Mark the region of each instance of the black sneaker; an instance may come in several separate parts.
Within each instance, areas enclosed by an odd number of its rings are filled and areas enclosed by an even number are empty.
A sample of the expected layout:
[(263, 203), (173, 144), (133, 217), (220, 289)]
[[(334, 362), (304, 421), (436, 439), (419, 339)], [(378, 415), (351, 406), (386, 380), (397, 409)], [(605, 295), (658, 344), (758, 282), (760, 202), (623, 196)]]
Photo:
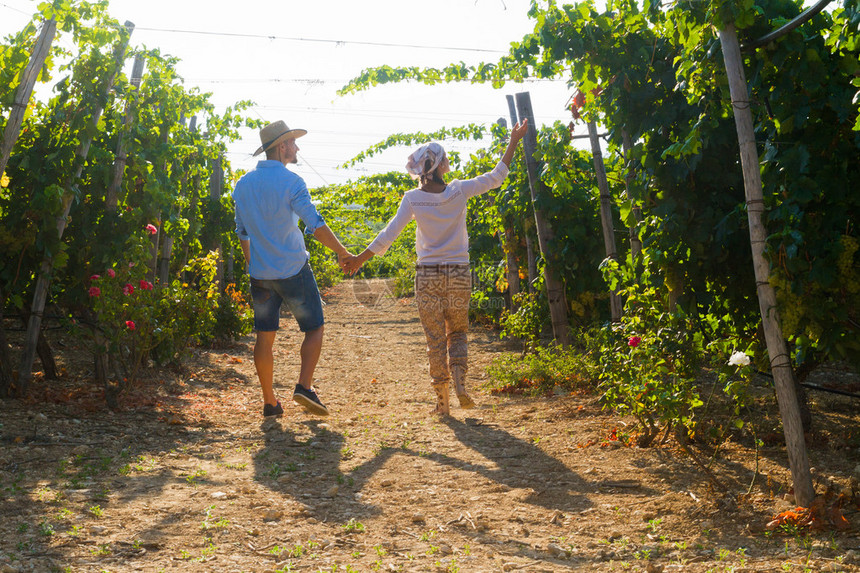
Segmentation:
[(277, 416), (281, 416), (284, 411), (279, 401), (274, 406), (269, 404), (264, 404), (263, 415), (264, 417)]
[(302, 406), (310, 413), (321, 416), (327, 416), (329, 413), (328, 409), (323, 405), (313, 388), (307, 389), (300, 384), (297, 384), (293, 396), (293, 400), (297, 403)]

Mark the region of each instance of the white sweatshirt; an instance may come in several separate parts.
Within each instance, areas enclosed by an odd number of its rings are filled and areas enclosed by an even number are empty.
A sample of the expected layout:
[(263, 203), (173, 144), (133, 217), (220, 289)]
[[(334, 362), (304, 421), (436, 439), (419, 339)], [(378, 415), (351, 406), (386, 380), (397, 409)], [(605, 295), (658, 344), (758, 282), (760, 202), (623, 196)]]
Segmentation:
[(500, 186), (510, 170), (501, 160), (492, 171), (472, 179), (451, 181), (441, 193), (430, 193), (416, 188), (405, 193), (396, 214), (368, 247), (375, 255), (383, 255), (413, 217), (416, 221), (416, 250), (419, 264), (469, 264), (468, 238), (466, 226), (466, 211), (468, 199)]

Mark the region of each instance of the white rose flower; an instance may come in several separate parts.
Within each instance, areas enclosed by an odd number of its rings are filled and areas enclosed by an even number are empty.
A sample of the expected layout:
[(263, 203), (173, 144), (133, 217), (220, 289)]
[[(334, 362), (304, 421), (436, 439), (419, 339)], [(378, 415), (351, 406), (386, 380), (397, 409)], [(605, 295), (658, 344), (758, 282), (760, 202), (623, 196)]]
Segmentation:
[(728, 362), (729, 365), (738, 366), (747, 366), (751, 363), (750, 357), (741, 351), (737, 351), (732, 354)]

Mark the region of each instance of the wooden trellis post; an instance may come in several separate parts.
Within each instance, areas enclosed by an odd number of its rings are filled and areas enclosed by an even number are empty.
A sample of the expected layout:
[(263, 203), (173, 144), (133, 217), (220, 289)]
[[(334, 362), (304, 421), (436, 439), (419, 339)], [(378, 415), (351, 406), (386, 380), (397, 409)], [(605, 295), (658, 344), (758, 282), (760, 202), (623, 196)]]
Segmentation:
[[(223, 157), (219, 156), (214, 163), (210, 180), (210, 200), (214, 202), (219, 202), (222, 196), (224, 181)], [(224, 268), (221, 244), (220, 238), (214, 240), (213, 248), (217, 253), (218, 261), (217, 259), (216, 276), (219, 287), (219, 292), (223, 293), (226, 289), (224, 278)]]
[[(21, 363), (17, 391), (20, 396), (25, 394), (32, 375), (32, 368), (37, 350), (37, 344), (41, 329), (41, 324), (53, 268), (54, 254), (46, 254), (40, 268), (34, 294)], [(58, 238), (62, 238), (67, 223), (71, 205), (76, 195), (73, 189), (74, 185), (80, 178), (103, 108), (100, 104), (94, 110), (88, 128), (83, 131), (80, 142), (76, 151), (77, 166), (71, 177), (65, 182), (61, 213), (57, 220), (57, 228)], [(115, 76), (121, 68), (128, 42), (134, 27), (133, 23), (125, 21), (126, 32), (114, 51), (115, 64), (113, 71), (105, 83), (105, 99), (113, 86)]]
[[(534, 281), (537, 276), (536, 258), (535, 258), (533, 242), (529, 233), (529, 229), (526, 220), (524, 220), (524, 232), (526, 244), (528, 279), (527, 283), (529, 293), (534, 295)], [(508, 104), (512, 125), (518, 124), (517, 113), (513, 96), (507, 94), (506, 99)]]
[(794, 375), (787, 346), (783, 337), (774, 291), (769, 282), (769, 265), (764, 253), (768, 233), (763, 222), (764, 206), (759, 157), (757, 150), (747, 82), (745, 76), (737, 34), (734, 24), (728, 24), (719, 34), (727, 74), (738, 137), (743, 175), (751, 245), (758, 299), (785, 438), (796, 503), (800, 506), (809, 507), (815, 496), (795, 386)]
[[(600, 210), (606, 258), (617, 260), (617, 249), (614, 234), (614, 227), (612, 217), (612, 198), (610, 193), (598, 135), (595, 122), (590, 119), (587, 123), (587, 127), (592, 150), (593, 160), (600, 196)], [(618, 322), (621, 318), (621, 303), (619, 295), (615, 292), (610, 292), (610, 306), (612, 322)]]
[(43, 24), (40, 34), (35, 45), (29, 61), (23, 73), (21, 83), (17, 91), (4, 131), (2, 143), (0, 147), (0, 176), (2, 176), (11, 154), (14, 144), (18, 137), (34, 86), (39, 74), (50, 51), (51, 45), (56, 34), (57, 23), (55, 19), (51, 18)]
[(552, 239), (552, 232), (543, 212), (536, 205), (538, 191), (547, 192), (544, 185), (538, 176), (537, 161), (535, 157), (537, 149), (536, 130), (529, 92), (521, 92), (516, 95), (518, 114), (520, 118), (528, 120), (529, 126), (527, 134), (523, 139), (524, 150), (540, 250), (544, 260), (544, 276), (554, 337), (557, 342), (565, 346), (570, 345), (570, 330), (567, 309), (567, 300), (563, 282), (558, 278), (552, 264), (553, 257), (549, 253), (549, 244)]
[[(126, 145), (126, 131), (133, 121), (134, 106), (127, 100), (125, 108), (125, 113), (122, 128), (118, 135), (117, 145), (111, 181), (106, 194), (105, 205), (105, 210), (112, 213), (117, 212), (118, 200), (127, 160)], [(138, 54), (135, 58), (130, 82), (136, 97), (140, 87), (145, 61), (143, 55)]]
[[(49, 53), (56, 32), (57, 22), (52, 18), (44, 22), (28, 63), (23, 73), (21, 82), (16, 92), (12, 107), (3, 132), (3, 138), (0, 144), (0, 177), (4, 174), (11, 152), (20, 133), (26, 109), (29, 103), (35, 83)], [(11, 364), (11, 355), (2, 322), (4, 309), (0, 309), (0, 397), (7, 397), (13, 382), (13, 374)], [(4, 293), (0, 292), (0, 307), (5, 303)]]

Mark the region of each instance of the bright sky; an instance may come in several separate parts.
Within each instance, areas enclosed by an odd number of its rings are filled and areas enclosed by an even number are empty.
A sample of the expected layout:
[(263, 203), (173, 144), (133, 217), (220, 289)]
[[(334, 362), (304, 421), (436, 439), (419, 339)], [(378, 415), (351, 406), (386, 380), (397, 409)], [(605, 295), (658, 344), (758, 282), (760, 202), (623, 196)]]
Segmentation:
[[(563, 80), (507, 84), (501, 91), (483, 85), (449, 84), (434, 86), (411, 83), (379, 86), (352, 96), (336, 96), (336, 91), (366, 68), (383, 65), (441, 67), (452, 62), (494, 62), (535, 26), (527, 15), (529, 0), (438, 0), (429, 3), (410, 0), (312, 0), (296, 1), (247, 0), (240, 5), (219, 0), (110, 0), (110, 13), (121, 22), (130, 20), (137, 26), (131, 38), (132, 45), (158, 49), (181, 60), (178, 69), (188, 87), (195, 86), (213, 94), (211, 101), (219, 111), (240, 100), (249, 99), (257, 103), (248, 113), (270, 122), (281, 118), (291, 127), (308, 129), (309, 134), (299, 140), (299, 164), (292, 167), (311, 187), (342, 182), (362, 174), (402, 170), (411, 149), (401, 148), (384, 153), (353, 169), (337, 169), (339, 165), (393, 133), (430, 132), (471, 123), (489, 124), (509, 116), (505, 95), (529, 91), (538, 125), (571, 120), (564, 106), (571, 92)], [(36, 10), (37, 0), (0, 0), (0, 34), (4, 37), (19, 30)], [(259, 134), (250, 130), (231, 146), (228, 158), (234, 169), (251, 169), (257, 161), (250, 156), (259, 144)], [(446, 141), (446, 149), (467, 153), (479, 144)]]

